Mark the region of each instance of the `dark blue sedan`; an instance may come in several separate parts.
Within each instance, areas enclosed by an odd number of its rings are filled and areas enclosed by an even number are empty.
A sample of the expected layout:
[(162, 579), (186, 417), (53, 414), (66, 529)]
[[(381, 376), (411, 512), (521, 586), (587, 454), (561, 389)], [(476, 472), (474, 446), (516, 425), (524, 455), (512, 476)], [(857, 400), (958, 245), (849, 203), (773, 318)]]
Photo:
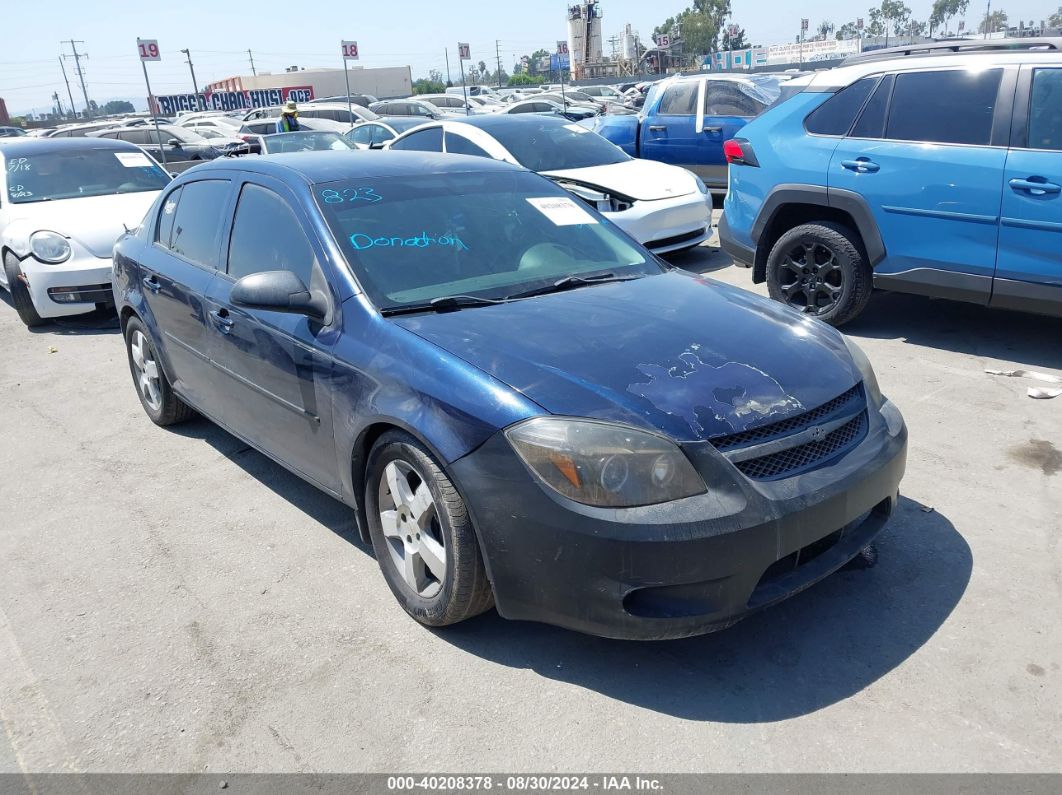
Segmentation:
[(134, 382), (149, 418), (165, 426), (200, 413), (355, 510), (362, 537), (372, 543), (385, 579), (404, 609), (423, 624), (446, 626), (496, 606), (504, 617), (544, 621), (600, 635), (644, 639), (686, 636), (722, 628), (827, 576), (868, 547), (893, 510), (905, 464), (907, 430), (896, 407), (882, 396), (865, 355), (839, 332), (780, 305), (666, 266), (565, 190), (523, 169), (481, 158), (402, 152), (331, 152), (212, 162), (186, 172), (164, 190), (140, 228), (119, 240), (114, 259), (114, 287)]

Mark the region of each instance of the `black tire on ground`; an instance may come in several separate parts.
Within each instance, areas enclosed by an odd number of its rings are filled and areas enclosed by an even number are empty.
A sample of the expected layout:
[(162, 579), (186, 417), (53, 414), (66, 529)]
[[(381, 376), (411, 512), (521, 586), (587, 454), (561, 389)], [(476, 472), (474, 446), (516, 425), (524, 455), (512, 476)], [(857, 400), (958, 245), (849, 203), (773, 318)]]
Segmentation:
[[(436, 627), (454, 624), (489, 610), (495, 602), (474, 529), (462, 498), (429, 451), (409, 434), (396, 430), (387, 432), (375, 443), (368, 457), (364, 488), (366, 512), (370, 536), (377, 560), (387, 583), (398, 602), (409, 615), (422, 624)], [(425, 597), (407, 584), (394, 557), (401, 552), (403, 559), (409, 554), (401, 538), (385, 537), (381, 512), (381, 501), (391, 492), (385, 481), (387, 466), (398, 461), (410, 471), (405, 482), (413, 492), (426, 485), (434, 502), (433, 517), (426, 525), (445, 552), (445, 576), (432, 585), (437, 591)]]
[(791, 306), (834, 326), (839, 326), (852, 320), (864, 309), (873, 289), (873, 275), (858, 234), (844, 225), (831, 222), (817, 222), (795, 227), (778, 238), (769, 255), (766, 270), (766, 280), (771, 298)]
[(33, 304), (28, 288), (20, 279), (22, 272), (19, 260), (9, 252), (5, 254), (3, 264), (7, 281), (13, 304), (19, 317), (26, 326), (30, 328), (43, 325), (48, 322), (40, 316)]
[[(139, 318), (134, 316), (129, 319), (125, 328), (125, 340), (130, 369), (134, 385), (143, 408), (153, 423), (164, 427), (183, 422), (195, 416), (195, 411), (180, 399), (173, 391), (166, 374), (159, 362), (158, 355), (150, 335)], [(140, 383), (140, 373), (134, 358), (134, 340), (137, 334), (141, 335), (143, 349), (155, 366), (157, 378), (158, 405), (152, 406)]]

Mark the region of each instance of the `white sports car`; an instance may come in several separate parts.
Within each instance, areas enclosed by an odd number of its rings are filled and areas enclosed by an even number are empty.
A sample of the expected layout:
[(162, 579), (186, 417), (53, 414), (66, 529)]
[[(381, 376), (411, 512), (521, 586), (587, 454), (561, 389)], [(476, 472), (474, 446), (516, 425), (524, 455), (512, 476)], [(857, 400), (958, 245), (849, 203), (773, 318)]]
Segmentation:
[(388, 148), (484, 156), (522, 166), (549, 178), (592, 206), (638, 242), (658, 254), (693, 248), (710, 238), (711, 198), (702, 180), (687, 169), (658, 162), (631, 158), (616, 146), (580, 124), (560, 118), (531, 114), (493, 114), (427, 123), (406, 132), (389, 144)]
[(171, 176), (143, 151), (130, 143), (98, 138), (21, 138), (0, 142), (0, 285), (9, 291), (16, 311), (27, 326), (37, 326), (52, 318), (83, 313), (104, 305), (113, 305), (111, 286), (112, 248), (124, 229), (136, 227)]

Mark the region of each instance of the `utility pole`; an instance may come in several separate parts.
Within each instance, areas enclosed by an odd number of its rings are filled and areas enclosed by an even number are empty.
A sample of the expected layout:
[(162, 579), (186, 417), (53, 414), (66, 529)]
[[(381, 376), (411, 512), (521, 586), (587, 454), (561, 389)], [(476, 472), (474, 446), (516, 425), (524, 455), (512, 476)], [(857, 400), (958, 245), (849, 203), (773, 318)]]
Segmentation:
[(258, 76), (256, 71), (252, 53), (251, 49), (246, 50), (248, 53), (253, 76)]
[(501, 88), (502, 86), (502, 81), (501, 76), (502, 70), (500, 54), (500, 40), (496, 40), (496, 49), (497, 69), (497, 73), (498, 87)]
[(65, 71), (65, 66), (62, 56), (59, 60), (63, 76), (68, 92), (68, 96), (70, 100), (70, 111), (72, 117), (76, 117), (72, 93), (67, 75)]
[(986, 11), (984, 25), (983, 23), (984, 31), (984, 39), (988, 39), (989, 27), (989, 20), (991, 12), (991, 0), (988, 0)]
[(186, 55), (187, 61), (186, 61), (189, 66), (193, 83), (193, 92), (196, 96), (196, 105), (197, 109), (202, 110), (204, 109), (202, 100), (199, 92), (194, 70), (194, 66), (191, 58), (189, 49), (182, 49), (179, 51)]
[(57, 115), (61, 118), (64, 114), (61, 102), (57, 91), (53, 93), (52, 97), (56, 103), (57, 111), (58, 111)]
[(444, 50), (446, 62), (447, 76), (447, 85), (452, 87), (452, 80), (450, 70), (450, 64), (448, 54), (448, 48), (445, 48)]
[(80, 58), (85, 56), (86, 60), (89, 57), (87, 53), (78, 53), (76, 49), (76, 44), (85, 42), (78, 40), (68, 40), (72, 48), (72, 57), (75, 59), (76, 69), (82, 89), (85, 102), (85, 117), (91, 117), (91, 110), (84, 79), (83, 71), (80, 66)]

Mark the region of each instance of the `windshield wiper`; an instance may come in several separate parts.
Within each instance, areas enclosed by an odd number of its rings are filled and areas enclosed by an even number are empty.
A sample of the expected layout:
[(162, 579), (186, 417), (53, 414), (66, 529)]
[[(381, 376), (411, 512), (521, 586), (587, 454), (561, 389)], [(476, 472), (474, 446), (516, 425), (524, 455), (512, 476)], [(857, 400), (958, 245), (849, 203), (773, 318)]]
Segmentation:
[(434, 312), (455, 311), (463, 308), (493, 305), (505, 303), (506, 299), (491, 299), (467, 295), (454, 295), (435, 298), (428, 302), (389, 307), (381, 310), (381, 315), (388, 316), (432, 311)]
[(513, 300), (560, 292), (584, 286), (613, 282), (623, 282), (642, 278), (641, 275), (618, 276), (613, 273), (607, 273), (588, 276), (567, 276), (549, 285), (509, 295), (506, 300)]

